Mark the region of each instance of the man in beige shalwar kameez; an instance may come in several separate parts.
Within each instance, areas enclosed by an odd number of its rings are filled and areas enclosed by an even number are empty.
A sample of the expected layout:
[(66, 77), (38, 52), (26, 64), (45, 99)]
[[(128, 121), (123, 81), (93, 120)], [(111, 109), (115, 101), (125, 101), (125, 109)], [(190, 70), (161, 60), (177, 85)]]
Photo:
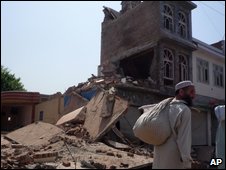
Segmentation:
[(171, 135), (163, 145), (154, 146), (154, 154), (153, 169), (184, 169), (191, 168), (192, 159), (190, 155), (191, 149), (191, 112), (188, 106), (192, 106), (192, 100), (195, 96), (195, 89), (193, 83), (190, 81), (182, 81), (175, 86), (176, 95), (172, 102), (170, 103), (169, 118), (172, 131)]

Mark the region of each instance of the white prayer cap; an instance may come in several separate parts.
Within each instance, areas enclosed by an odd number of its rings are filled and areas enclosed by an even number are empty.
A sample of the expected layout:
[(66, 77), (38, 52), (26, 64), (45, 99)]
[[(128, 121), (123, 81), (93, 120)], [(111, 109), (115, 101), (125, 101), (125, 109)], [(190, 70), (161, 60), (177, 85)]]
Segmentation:
[(187, 80), (186, 81), (182, 81), (177, 84), (176, 83), (175, 90), (176, 91), (182, 88), (189, 86), (194, 86), (194, 85), (191, 81)]

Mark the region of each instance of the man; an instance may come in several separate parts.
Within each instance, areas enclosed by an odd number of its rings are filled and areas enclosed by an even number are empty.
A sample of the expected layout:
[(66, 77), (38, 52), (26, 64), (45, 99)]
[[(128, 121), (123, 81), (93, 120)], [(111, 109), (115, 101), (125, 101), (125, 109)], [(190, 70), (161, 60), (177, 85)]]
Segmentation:
[(184, 169), (191, 168), (192, 159), (190, 155), (191, 149), (191, 111), (188, 106), (192, 106), (192, 101), (195, 96), (195, 89), (193, 83), (190, 81), (183, 81), (176, 84), (175, 89), (175, 97), (170, 104), (169, 115), (169, 119), (171, 127), (172, 133), (171, 135), (163, 145), (154, 146), (154, 154), (153, 169)]
[(215, 114), (219, 123), (216, 136), (216, 158), (220, 158), (222, 159), (222, 163), (218, 166), (218, 169), (225, 169), (225, 105), (220, 105), (216, 107), (215, 108)]

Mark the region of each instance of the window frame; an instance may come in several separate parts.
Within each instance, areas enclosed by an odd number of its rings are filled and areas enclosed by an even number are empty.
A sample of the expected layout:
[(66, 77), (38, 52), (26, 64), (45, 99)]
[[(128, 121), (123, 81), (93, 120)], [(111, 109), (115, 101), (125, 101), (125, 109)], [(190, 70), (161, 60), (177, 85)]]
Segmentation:
[[(164, 29), (168, 30), (169, 31), (174, 32), (174, 13), (171, 5), (167, 4), (164, 4), (163, 7), (162, 16), (163, 14), (163, 25)], [(168, 11), (167, 12), (166, 14), (166, 9), (167, 10), (170, 10)], [(169, 28), (166, 27), (168, 26)]]
[[(216, 64), (213, 63), (213, 82), (214, 86), (224, 88), (224, 70), (223, 66)], [(219, 80), (219, 85), (218, 83)]]
[[(174, 80), (174, 55), (171, 49), (167, 48), (164, 48), (163, 51), (163, 57), (164, 71), (163, 78), (169, 80)], [(171, 55), (171, 59), (169, 58), (169, 54)], [(168, 52), (167, 57), (166, 55), (166, 51)], [(168, 69), (168, 73), (167, 75), (167, 71)], [(165, 66), (167, 65), (168, 67)]]
[[(182, 81), (190, 79), (188, 77), (188, 71), (189, 73), (188, 68), (188, 60), (186, 56), (187, 55), (181, 54), (178, 55), (179, 61), (179, 80)], [(182, 57), (183, 61), (180, 60)]]
[(210, 83), (209, 70), (209, 62), (200, 58), (198, 58), (196, 59), (197, 65), (196, 63), (197, 67), (197, 82), (208, 84)]
[[(187, 27), (188, 29), (188, 25), (187, 22), (188, 24), (187, 19), (185, 13), (181, 11), (179, 11), (178, 14), (178, 33), (181, 37), (186, 38), (188, 37), (187, 29), (188, 31)], [(183, 15), (183, 19), (181, 19), (180, 15), (180, 13), (182, 17)], [(181, 33), (181, 27), (183, 29)], [(183, 20), (184, 18), (184, 21), (181, 20)]]

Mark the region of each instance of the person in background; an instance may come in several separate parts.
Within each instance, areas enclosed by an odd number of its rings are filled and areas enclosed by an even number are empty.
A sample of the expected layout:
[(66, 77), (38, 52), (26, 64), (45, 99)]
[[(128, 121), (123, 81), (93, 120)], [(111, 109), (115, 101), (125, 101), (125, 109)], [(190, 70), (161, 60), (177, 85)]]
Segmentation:
[(215, 114), (219, 123), (218, 126), (216, 136), (216, 158), (220, 158), (222, 159), (222, 163), (218, 166), (218, 169), (225, 169), (225, 105), (220, 105), (216, 107), (215, 108)]
[(192, 106), (192, 101), (195, 97), (195, 88), (192, 82), (187, 80), (188, 81), (183, 81), (176, 84), (175, 89), (175, 98), (171, 101), (169, 111), (169, 119), (172, 131), (172, 133), (165, 143), (161, 144), (163, 145), (154, 146), (154, 156), (153, 165), (152, 169), (187, 169), (191, 168), (192, 159), (190, 154), (191, 152), (191, 111), (189, 107)]

